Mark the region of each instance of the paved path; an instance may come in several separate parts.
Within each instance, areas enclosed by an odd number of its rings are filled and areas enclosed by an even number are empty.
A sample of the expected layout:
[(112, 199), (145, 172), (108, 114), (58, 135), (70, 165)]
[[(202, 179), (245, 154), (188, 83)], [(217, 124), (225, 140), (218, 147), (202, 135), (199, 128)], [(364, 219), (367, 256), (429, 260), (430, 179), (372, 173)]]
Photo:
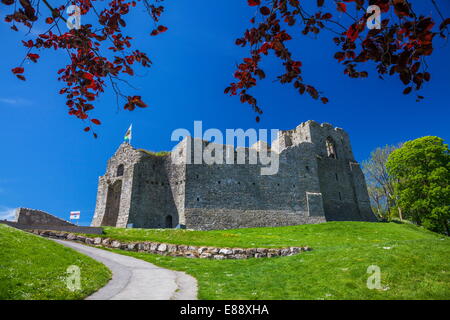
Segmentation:
[(112, 272), (112, 278), (108, 284), (95, 293), (85, 299), (89, 300), (190, 300), (197, 299), (197, 283), (196, 279), (184, 273), (161, 268), (142, 260), (92, 247), (69, 241), (53, 240), (81, 253), (91, 257), (107, 266)]

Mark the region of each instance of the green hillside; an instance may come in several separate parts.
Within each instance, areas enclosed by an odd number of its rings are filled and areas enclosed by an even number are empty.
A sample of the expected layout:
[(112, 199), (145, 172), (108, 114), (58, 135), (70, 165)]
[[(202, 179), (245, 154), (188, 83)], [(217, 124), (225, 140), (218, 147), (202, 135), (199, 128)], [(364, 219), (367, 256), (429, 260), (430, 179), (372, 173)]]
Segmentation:
[[(170, 269), (185, 271), (199, 280), (199, 299), (450, 299), (450, 239), (410, 224), (349, 222), (332, 222), (323, 224), (273, 228), (244, 229), (221, 231), (152, 230), (105, 228), (106, 236), (111, 238), (132, 241), (143, 240), (168, 242), (178, 244), (207, 245), (226, 247), (278, 247), (304, 245), (312, 247), (313, 251), (289, 257), (215, 261), (211, 260), (167, 257), (143, 253), (127, 252), (119, 250), (113, 251), (136, 257)], [(367, 289), (367, 282), (369, 275), (366, 270), (372, 265), (377, 265), (381, 270), (381, 289)]]
[[(47, 299), (81, 299), (96, 291), (107, 283), (111, 276), (110, 271), (102, 264), (71, 249), (65, 247), (50, 240), (0, 224), (0, 300), (18, 299), (22, 300)], [(79, 266), (81, 273), (81, 290), (71, 292), (67, 287), (65, 280), (68, 275), (65, 270), (72, 265)]]

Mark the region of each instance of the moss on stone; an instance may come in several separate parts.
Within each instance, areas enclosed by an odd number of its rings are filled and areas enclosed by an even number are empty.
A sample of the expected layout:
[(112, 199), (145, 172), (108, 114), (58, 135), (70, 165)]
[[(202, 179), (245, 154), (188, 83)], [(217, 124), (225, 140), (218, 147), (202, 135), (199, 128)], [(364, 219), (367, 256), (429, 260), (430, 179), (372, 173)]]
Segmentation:
[(164, 157), (170, 155), (170, 152), (168, 151), (162, 151), (156, 152), (143, 149), (137, 149), (137, 151), (143, 152), (149, 155), (153, 156)]

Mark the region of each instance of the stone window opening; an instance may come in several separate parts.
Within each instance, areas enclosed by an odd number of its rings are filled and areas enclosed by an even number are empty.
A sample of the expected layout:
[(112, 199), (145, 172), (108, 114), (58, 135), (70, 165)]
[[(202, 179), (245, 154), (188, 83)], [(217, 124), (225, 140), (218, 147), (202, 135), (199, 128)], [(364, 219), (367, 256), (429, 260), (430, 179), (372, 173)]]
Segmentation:
[(310, 170), (310, 167), (308, 166), (305, 167), (307, 172), (311, 171)]
[(339, 200), (342, 201), (342, 196), (340, 191), (339, 194)]
[(121, 164), (117, 167), (117, 171), (116, 176), (119, 177), (123, 176), (124, 172), (124, 166), (125, 165)]
[(336, 181), (340, 181), (339, 180), (337, 172), (335, 175), (336, 177)]
[(197, 197), (197, 202), (201, 201), (199, 200), (201, 199)]
[(330, 137), (329, 136), (326, 140), (326, 144), (327, 154), (329, 158), (332, 158), (337, 159), (336, 149), (334, 140)]

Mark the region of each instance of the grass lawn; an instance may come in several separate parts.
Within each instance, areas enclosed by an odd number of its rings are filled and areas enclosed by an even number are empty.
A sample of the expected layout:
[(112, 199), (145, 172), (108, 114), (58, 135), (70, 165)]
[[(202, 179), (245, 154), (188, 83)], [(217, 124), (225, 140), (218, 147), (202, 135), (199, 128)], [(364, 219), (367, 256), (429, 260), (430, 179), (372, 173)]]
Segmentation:
[[(0, 224), (0, 300), (18, 299), (22, 300), (39, 299), (81, 299), (93, 293), (106, 284), (111, 277), (110, 271), (102, 264), (71, 249), (65, 247), (50, 240)], [(81, 270), (81, 290), (71, 292), (67, 287), (65, 280), (68, 275), (65, 270), (72, 265), (77, 265)]]
[[(445, 236), (433, 233), (410, 224), (350, 222), (331, 222), (324, 224), (274, 228), (245, 229), (222, 231), (150, 230), (105, 228), (106, 236), (116, 239), (132, 241), (142, 240), (167, 242), (177, 244), (207, 245), (223, 247), (280, 247), (302, 245), (312, 246), (313, 251), (289, 257), (218, 261), (212, 260), (167, 257), (143, 253), (137, 253), (118, 250), (112, 251), (142, 259), (163, 267), (187, 272), (199, 281), (199, 299), (450, 299), (450, 239)], [(381, 270), (381, 289), (368, 289), (366, 284), (369, 276), (366, 269), (372, 265), (378, 265)]]

